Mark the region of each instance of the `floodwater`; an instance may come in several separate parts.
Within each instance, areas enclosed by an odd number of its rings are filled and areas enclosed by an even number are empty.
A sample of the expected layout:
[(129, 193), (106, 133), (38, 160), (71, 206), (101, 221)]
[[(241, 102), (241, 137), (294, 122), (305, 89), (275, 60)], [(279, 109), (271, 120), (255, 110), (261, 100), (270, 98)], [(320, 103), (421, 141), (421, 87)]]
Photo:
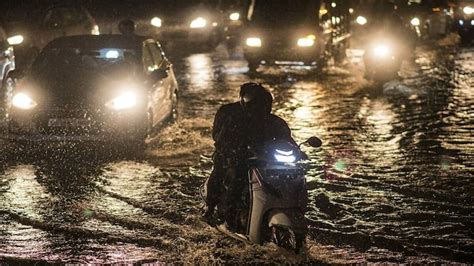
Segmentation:
[[(181, 90), (178, 119), (160, 130), (151, 140), (144, 159), (132, 159), (106, 153), (86, 147), (74, 147), (18, 154), (19, 159), (2, 153), (0, 168), (0, 257), (7, 262), (56, 261), (72, 263), (155, 262), (232, 262), (236, 263), (315, 262), (338, 263), (393, 262), (401, 263), (458, 262), (474, 263), (474, 208), (473, 203), (474, 145), (474, 49), (444, 46), (436, 48), (419, 47), (414, 61), (403, 64), (402, 81), (394, 81), (381, 85), (370, 84), (362, 78), (361, 67), (356, 58), (341, 67), (329, 67), (322, 76), (310, 69), (298, 68), (261, 68), (257, 74), (246, 75), (246, 64), (239, 51), (229, 52), (221, 46), (212, 54), (195, 54), (173, 57)], [(311, 209), (305, 214), (310, 226), (305, 253), (297, 256), (283, 251), (272, 245), (250, 246), (224, 236), (200, 220), (202, 204), (198, 190), (211, 169), (212, 141), (210, 137), (213, 116), (219, 105), (237, 100), (239, 85), (250, 80), (260, 82), (270, 88), (275, 97), (274, 112), (287, 120), (298, 142), (315, 135), (323, 139), (323, 148), (305, 150), (311, 158), (306, 163)]]

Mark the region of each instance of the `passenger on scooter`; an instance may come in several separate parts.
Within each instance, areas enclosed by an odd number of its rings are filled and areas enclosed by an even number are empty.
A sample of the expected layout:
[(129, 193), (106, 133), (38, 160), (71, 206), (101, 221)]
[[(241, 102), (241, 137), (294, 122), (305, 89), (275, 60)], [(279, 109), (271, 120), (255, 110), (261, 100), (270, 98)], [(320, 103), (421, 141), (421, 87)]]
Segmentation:
[(249, 158), (248, 151), (248, 147), (252, 147), (270, 140), (277, 139), (286, 140), (297, 145), (291, 136), (291, 131), (286, 122), (278, 116), (271, 114), (273, 98), (270, 92), (260, 84), (251, 82), (241, 85), (240, 90), (240, 101), (222, 106), (216, 113), (213, 126), (212, 135), (215, 142), (215, 151), (213, 155), (213, 170), (207, 182), (207, 196), (206, 201), (207, 209), (204, 215), (205, 218), (209, 218), (213, 215), (216, 205), (222, 201), (227, 210), (220, 210), (218, 213), (231, 216), (234, 208), (243, 202), (243, 192), (245, 187), (248, 183), (246, 172), (247, 170), (246, 159)]

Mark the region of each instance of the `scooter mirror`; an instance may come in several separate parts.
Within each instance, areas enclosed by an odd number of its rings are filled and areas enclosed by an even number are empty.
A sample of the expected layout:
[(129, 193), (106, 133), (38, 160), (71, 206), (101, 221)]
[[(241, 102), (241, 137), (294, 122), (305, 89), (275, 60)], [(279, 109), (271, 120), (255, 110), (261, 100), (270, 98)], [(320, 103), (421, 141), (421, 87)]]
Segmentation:
[(322, 141), (317, 137), (313, 136), (314, 137), (310, 137), (306, 142), (309, 146), (316, 148), (321, 146), (322, 145)]

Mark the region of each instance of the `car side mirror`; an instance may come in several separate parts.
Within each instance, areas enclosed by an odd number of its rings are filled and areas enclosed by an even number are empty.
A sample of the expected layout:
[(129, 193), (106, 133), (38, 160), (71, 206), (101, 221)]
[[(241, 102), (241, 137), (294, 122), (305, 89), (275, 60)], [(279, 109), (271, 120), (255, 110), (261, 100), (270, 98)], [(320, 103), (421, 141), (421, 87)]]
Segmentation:
[(304, 144), (308, 144), (310, 146), (314, 148), (320, 147), (322, 145), (322, 141), (318, 137), (312, 136), (314, 137), (310, 137), (309, 139), (304, 142), (300, 144), (300, 146)]

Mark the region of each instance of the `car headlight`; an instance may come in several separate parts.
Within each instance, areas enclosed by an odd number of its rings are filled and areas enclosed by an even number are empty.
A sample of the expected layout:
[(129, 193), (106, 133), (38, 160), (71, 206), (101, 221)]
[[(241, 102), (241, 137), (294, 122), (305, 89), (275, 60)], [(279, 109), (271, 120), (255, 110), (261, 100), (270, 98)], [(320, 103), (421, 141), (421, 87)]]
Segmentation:
[(37, 106), (37, 104), (31, 97), (24, 93), (20, 92), (15, 95), (12, 100), (12, 105), (16, 107), (21, 109), (28, 110), (32, 109)]
[(98, 25), (94, 25), (91, 31), (91, 34), (94, 35), (100, 35), (100, 30)]
[(21, 44), (24, 40), (24, 37), (21, 35), (14, 35), (16, 36), (9, 37), (7, 40), (10, 45), (17, 45)]
[(246, 45), (252, 47), (261, 47), (262, 45), (261, 39), (257, 37), (250, 37), (246, 39)]
[(297, 45), (301, 47), (310, 47), (314, 45), (316, 37), (314, 36), (316, 35), (309, 35), (303, 38), (299, 38), (297, 42)]
[(390, 47), (386, 45), (380, 44), (382, 45), (377, 45), (373, 50), (375, 55), (379, 57), (385, 57), (389, 54), (390, 50)]
[(292, 163), (296, 161), (296, 158), (292, 150), (288, 151), (285, 151), (276, 149), (274, 156), (277, 161), (280, 162), (288, 163)]
[(204, 18), (200, 17), (199, 17), (195, 19), (190, 23), (190, 28), (202, 28), (206, 27), (207, 23), (207, 22)]
[(464, 21), (463, 20), (459, 20), (459, 25), (463, 26), (464, 25)]
[(356, 19), (356, 23), (358, 23), (360, 25), (365, 25), (367, 23), (367, 19), (363, 16), (358, 16)]
[(118, 96), (112, 100), (106, 103), (106, 107), (117, 111), (120, 110), (129, 109), (137, 105), (137, 96), (135, 92), (131, 91), (126, 91), (124, 92), (123, 92)]
[(410, 21), (411, 25), (415, 26), (419, 26), (420, 24), (420, 20), (416, 17), (415, 17)]
[(474, 13), (474, 8), (470, 6), (467, 6), (463, 8), (463, 12), (467, 15), (470, 15)]
[(160, 28), (162, 25), (162, 20), (158, 17), (153, 17), (150, 22), (151, 25), (155, 27)]
[(232, 13), (231, 13), (229, 17), (230, 20), (234, 21), (238, 21), (240, 18), (240, 13), (236, 12)]

